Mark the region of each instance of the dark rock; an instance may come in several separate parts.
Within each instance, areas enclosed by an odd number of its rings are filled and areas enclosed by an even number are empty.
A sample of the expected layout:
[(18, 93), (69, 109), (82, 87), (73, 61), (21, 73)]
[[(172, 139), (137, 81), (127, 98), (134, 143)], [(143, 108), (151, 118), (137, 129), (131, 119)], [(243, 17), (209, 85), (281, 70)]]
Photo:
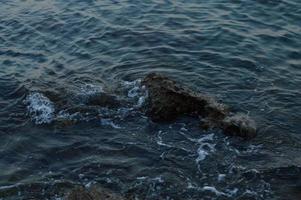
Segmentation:
[(96, 106), (112, 108), (116, 108), (120, 106), (121, 106), (121, 102), (116, 96), (104, 93), (100, 93), (89, 97), (86, 104), (92, 106)]
[(166, 77), (159, 74), (152, 73), (145, 77), (142, 83), (148, 89), (147, 110), (147, 115), (154, 121), (162, 122), (163, 121), (169, 121), (173, 120), (182, 115), (188, 115), (197, 116), (208, 117), (216, 119), (223, 119), (228, 113), (228, 111), (224, 105), (217, 103), (214, 99), (210, 97), (193, 91), (185, 87), (180, 85), (174, 81)]
[(225, 134), (232, 136), (239, 136), (245, 138), (252, 138), (256, 136), (256, 126), (255, 121), (251, 119), (246, 115), (241, 114), (237, 114), (232, 116), (224, 118), (221, 125), (221, 128), (223, 128)]
[(165, 122), (174, 120), (180, 116), (187, 115), (191, 116), (202, 117), (204, 122), (203, 126), (208, 128), (215, 127), (222, 128), (227, 135), (240, 136), (244, 138), (250, 138), (256, 136), (256, 129), (255, 122), (245, 115), (234, 115), (228, 110), (226, 106), (218, 102), (213, 98), (203, 94), (195, 92), (184, 86), (180, 85), (174, 81), (162, 75), (154, 73), (151, 73), (145, 77), (142, 83), (148, 90), (148, 96), (146, 104), (146, 114), (155, 122)]
[(101, 188), (97, 188), (95, 187), (89, 190), (82, 187), (80, 187), (71, 191), (67, 197), (66, 200), (126, 200), (123, 197), (108, 190)]
[(99, 108), (98, 106), (94, 106), (80, 105), (76, 105), (74, 106), (73, 106), (67, 109), (65, 109), (66, 112), (72, 114), (76, 113), (80, 113), (93, 116), (97, 116), (99, 113)]

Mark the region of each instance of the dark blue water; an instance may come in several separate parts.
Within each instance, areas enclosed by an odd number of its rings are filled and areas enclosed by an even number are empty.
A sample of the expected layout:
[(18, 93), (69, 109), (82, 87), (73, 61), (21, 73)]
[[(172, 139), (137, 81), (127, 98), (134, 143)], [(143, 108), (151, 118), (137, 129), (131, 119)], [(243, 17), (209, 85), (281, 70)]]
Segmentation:
[[(0, 199), (63, 199), (66, 193), (76, 186), (91, 187), (95, 185), (110, 189), (123, 195), (130, 195), (141, 199), (301, 199), (301, 193), (301, 88), (301, 2), (297, 0), (252, 0), (175, 1), (159, 0), (132, 1), (106, 0), (0, 0)], [(236, 111), (245, 113), (256, 120), (259, 128), (258, 138), (248, 141), (224, 136), (220, 130), (202, 131), (197, 120), (184, 118), (170, 124), (154, 124), (140, 111), (145, 93), (138, 81), (151, 71), (160, 72), (188, 85), (193, 89), (210, 94), (230, 106)], [(111, 108), (85, 106), (87, 98), (100, 93), (114, 94), (129, 103), (122, 106)]]

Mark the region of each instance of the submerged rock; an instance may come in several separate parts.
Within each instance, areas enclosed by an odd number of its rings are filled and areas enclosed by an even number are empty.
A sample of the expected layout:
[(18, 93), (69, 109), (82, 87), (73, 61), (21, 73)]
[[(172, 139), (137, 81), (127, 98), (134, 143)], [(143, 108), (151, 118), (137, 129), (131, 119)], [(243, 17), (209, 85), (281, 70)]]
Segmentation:
[(80, 187), (71, 191), (67, 196), (66, 200), (126, 200), (123, 197), (108, 190), (101, 188), (95, 188), (89, 189), (89, 190), (82, 187)]
[(256, 136), (256, 129), (255, 122), (245, 115), (239, 114), (233, 115), (226, 106), (218, 102), (213, 98), (203, 94), (193, 91), (188, 88), (177, 83), (169, 78), (159, 74), (151, 73), (145, 77), (142, 83), (148, 90), (148, 98), (146, 102), (146, 114), (155, 122), (165, 122), (174, 120), (180, 116), (187, 115), (201, 117), (206, 121), (205, 126), (212, 127), (217, 127), (224, 130), (225, 134), (230, 135), (240, 136), (244, 138), (250, 138)]

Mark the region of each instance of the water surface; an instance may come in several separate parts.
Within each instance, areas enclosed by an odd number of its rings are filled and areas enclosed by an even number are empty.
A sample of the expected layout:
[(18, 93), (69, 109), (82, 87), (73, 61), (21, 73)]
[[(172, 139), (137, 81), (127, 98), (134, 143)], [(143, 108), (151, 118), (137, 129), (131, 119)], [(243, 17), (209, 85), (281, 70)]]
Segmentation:
[[(301, 193), (301, 144), (300, 140), (301, 106), (301, 3), (297, 0), (245, 0), (237, 1), (215, 0), (211, 1), (197, 0), (184, 1), (150, 0), (140, 1), (96, 0), (0, 0), (0, 195), (0, 199), (60, 199), (71, 189), (79, 185), (90, 186), (99, 185), (125, 195), (132, 194), (138, 199), (300, 199)], [(163, 73), (197, 90), (211, 95), (232, 107), (234, 111), (248, 114), (257, 121), (259, 129), (258, 137), (249, 141), (224, 136), (220, 130), (202, 131), (197, 119), (183, 118), (171, 124), (154, 124), (139, 111), (145, 93), (138, 81), (151, 71)], [(66, 101), (85, 107), (86, 98), (104, 92), (114, 93), (129, 103), (117, 108), (99, 109), (86, 113), (73, 113), (64, 107)], [(73, 124), (59, 124), (57, 119), (71, 119), (79, 121)]]

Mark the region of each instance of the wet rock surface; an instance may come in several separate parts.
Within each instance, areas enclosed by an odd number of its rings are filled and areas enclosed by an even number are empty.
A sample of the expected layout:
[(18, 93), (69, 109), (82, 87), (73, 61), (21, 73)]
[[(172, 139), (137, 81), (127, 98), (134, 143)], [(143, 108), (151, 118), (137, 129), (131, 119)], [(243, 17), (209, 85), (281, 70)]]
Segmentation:
[(251, 138), (256, 136), (256, 126), (254, 121), (247, 116), (242, 114), (232, 114), (228, 108), (211, 97), (191, 90), (185, 86), (179, 85), (178, 83), (163, 75), (155, 73), (151, 73), (145, 77), (142, 83), (148, 90), (148, 98), (146, 104), (146, 114), (155, 122), (166, 122), (174, 120), (179, 117), (184, 115), (188, 115), (202, 118), (203, 126), (209, 128), (214, 128), (214, 127), (223, 129), (225, 134), (229, 135), (238, 136), (245, 138)]
[(100, 93), (93, 96), (89, 97), (86, 104), (88, 105), (95, 106), (105, 107), (112, 108), (116, 108), (121, 106), (122, 105), (122, 101), (117, 98), (116, 96), (105, 93)]
[(149, 97), (147, 103), (147, 115), (151, 117), (152, 120), (160, 122), (165, 121), (171, 121), (184, 114), (197, 116), (210, 117), (217, 119), (223, 119), (227, 115), (228, 111), (223, 105), (218, 103), (213, 99), (208, 96), (201, 94), (195, 92), (184, 86), (180, 85), (174, 81), (162, 75), (154, 73), (151, 73), (145, 77), (142, 83), (146, 86), (149, 92)]

